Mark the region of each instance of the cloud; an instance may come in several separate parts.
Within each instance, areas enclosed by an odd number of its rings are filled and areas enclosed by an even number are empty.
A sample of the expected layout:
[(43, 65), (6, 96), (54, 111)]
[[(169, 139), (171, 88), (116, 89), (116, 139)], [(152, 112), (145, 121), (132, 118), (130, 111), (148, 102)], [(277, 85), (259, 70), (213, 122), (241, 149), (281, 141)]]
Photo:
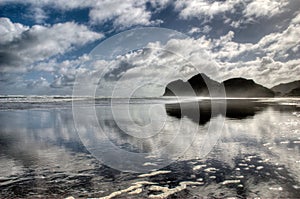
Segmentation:
[[(99, 85), (102, 88), (98, 91), (98, 95), (103, 96), (112, 96), (113, 91), (118, 97), (124, 97), (134, 93), (135, 96), (159, 96), (163, 94), (165, 85), (174, 80), (179, 79), (186, 80), (192, 76), (200, 72), (206, 73), (207, 75), (214, 76), (218, 73), (218, 67), (211, 58), (210, 60), (208, 55), (199, 44), (198, 40), (190, 38), (191, 39), (171, 39), (164, 45), (157, 43), (149, 43), (144, 49), (129, 53), (125, 55), (117, 57), (117, 59), (112, 61), (106, 65), (107, 69), (103, 79), (101, 79)], [(189, 45), (189, 49), (185, 47)]]
[(75, 75), (62, 75), (57, 77), (56, 77), (54, 81), (52, 82), (50, 86), (53, 88), (60, 88), (69, 86), (73, 86), (75, 79)]
[(298, 21), (298, 15), (293, 19), (291, 19), (291, 22), (286, 29), (280, 32), (275, 32), (268, 34), (264, 36), (256, 43), (241, 43), (234, 41), (235, 34), (234, 31), (229, 31), (227, 34), (216, 39), (210, 39), (204, 36), (198, 39), (198, 41), (204, 48), (210, 52), (212, 57), (219, 61), (235, 62), (240, 61), (248, 61), (256, 59), (258, 57), (263, 57), (268, 56), (275, 60), (291, 60), (299, 58), (300, 42), (298, 38), (300, 37), (300, 21)]
[(191, 0), (187, 1), (183, 0), (177, 0), (175, 3), (175, 9), (179, 11), (180, 18), (187, 19), (194, 17), (199, 18), (203, 18), (212, 19), (215, 15), (222, 14), (228, 12), (228, 11), (233, 12), (235, 6), (241, 2), (240, 0), (231, 0), (220, 2), (222, 1), (217, 1), (197, 0)]
[(108, 21), (112, 21), (115, 27), (121, 29), (137, 25), (152, 25), (156, 24), (161, 23), (161, 20), (151, 20), (152, 12), (147, 9), (148, 3), (154, 10), (159, 10), (163, 8), (170, 3), (170, 0), (161, 0), (163, 1), (155, 0), (103, 0), (99, 1), (89, 0), (44, 0), (40, 1), (32, 0), (25, 1), (17, 0), (3, 0), (0, 4), (13, 3), (27, 4), (32, 6), (33, 16), (32, 16), (37, 22), (41, 22), (47, 18), (43, 9), (46, 7), (50, 7), (55, 8), (61, 10), (68, 10), (88, 8), (89, 12), (90, 22), (93, 24), (101, 24)]
[(295, 53), (299, 52), (300, 42), (298, 38), (300, 37), (300, 28), (299, 24), (291, 24), (287, 29), (282, 32), (278, 33), (273, 33), (266, 36), (261, 39), (258, 44), (259, 48), (260, 48), (271, 56), (274, 57), (281, 58), (285, 58), (290, 55), (289, 54), (293, 52)]
[(105, 22), (109, 20), (113, 20), (113, 23), (116, 28), (118, 27), (122, 28), (126, 27), (130, 27), (136, 25), (152, 25), (158, 22), (156, 22), (151, 20), (151, 12), (146, 10), (146, 1), (142, 0), (130, 0), (132, 1), (124, 0), (106, 0), (102, 1), (97, 1), (96, 5), (92, 7), (92, 8), (89, 14), (92, 23), (101, 23)]
[(49, 83), (48, 82), (44, 77), (40, 77), (39, 79), (35, 80), (29, 80), (25, 81), (27, 84), (27, 88), (32, 89), (42, 88), (46, 88), (49, 87)]
[[(191, 0), (187, 1), (183, 0), (178, 0), (174, 2), (175, 10), (179, 12), (179, 16), (183, 19), (187, 20), (193, 18), (197, 18), (205, 21), (204, 22), (210, 21), (217, 16), (221, 17), (225, 23), (230, 23), (232, 27), (237, 28), (245, 24), (253, 23), (254, 22), (261, 18), (270, 18), (284, 12), (288, 10), (285, 9), (289, 2), (288, 0), (233, 0), (221, 1), (199, 0)], [(236, 19), (238, 15), (239, 20)]]
[(82, 64), (89, 60), (89, 56), (85, 54), (81, 56), (80, 56), (75, 59), (68, 59), (61, 61), (59, 61), (55, 58), (50, 59), (46, 61), (41, 62), (37, 62), (39, 63), (33, 65), (31, 69), (37, 71), (51, 72), (57, 75), (67, 75), (71, 73), (74, 74), (76, 73), (76, 68), (80, 66)]
[(292, 19), (291, 23), (294, 24), (300, 24), (300, 13), (299, 13)]
[[(93, 71), (99, 71), (99, 68), (104, 68), (107, 64), (106, 60), (105, 62), (100, 60), (95, 63), (95, 67), (91, 70), (87, 70), (80, 65), (86, 63), (91, 58), (86, 54), (75, 59), (68, 59), (61, 61), (55, 58), (52, 58), (46, 61), (43, 61), (36, 64), (29, 66), (29, 71), (24, 71), (24, 75), (20, 75), (20, 73), (12, 72), (0, 72), (0, 93), (3, 94), (53, 94), (72, 95), (72, 87), (75, 81), (75, 77), (79, 74), (83, 74), (89, 77)], [(91, 84), (91, 78), (87, 79), (89, 84)]]
[(245, 17), (248, 18), (252, 18), (252, 17), (256, 18), (263, 17), (267, 17), (269, 18), (273, 16), (283, 12), (285, 7), (286, 5), (287, 7), (288, 1), (286, 0), (252, 0), (246, 7), (243, 12)]
[(3, 45), (4, 45), (17, 39), (20, 39), (22, 33), (29, 29), (29, 27), (27, 26), (23, 26), (22, 24), (18, 23), (13, 23), (7, 18), (0, 18), (0, 44)]
[(39, 24), (44, 23), (45, 20), (49, 18), (48, 17), (45, 11), (41, 8), (37, 7), (34, 7), (30, 9), (30, 13), (34, 16), (30, 16), (35, 20), (35, 22)]
[(192, 35), (197, 33), (201, 33), (208, 34), (212, 29), (213, 28), (207, 25), (205, 25), (205, 26), (201, 28), (197, 27), (192, 27), (188, 32), (188, 34)]
[(79, 47), (103, 37), (102, 33), (97, 33), (89, 30), (86, 26), (77, 24), (73, 22), (60, 23), (49, 26), (35, 25), (30, 27), (17, 23), (13, 23), (7, 18), (0, 18), (0, 27), (1, 33), (0, 44), (1, 42), (0, 53), (1, 60), (0, 71), (9, 71), (20, 70), (20, 66), (24, 71), (24, 66), (27, 66), (36, 62), (45, 60), (53, 56), (60, 55), (72, 50), (76, 47)]
[[(2, 0), (0, 4), (17, 3), (30, 5), (32, 8), (32, 18), (34, 18), (37, 23), (43, 22), (47, 17), (44, 11), (48, 6), (60, 10), (70, 10), (88, 8), (89, 12), (90, 22), (93, 24), (102, 24), (108, 21), (112, 22), (115, 28), (122, 29), (138, 25), (155, 25), (163, 22), (160, 20), (153, 20), (152, 18), (153, 14), (160, 11), (168, 5), (173, 5), (175, 11), (179, 12), (179, 17), (182, 19), (189, 19), (193, 18), (204, 19), (208, 21), (217, 16), (221, 16), (223, 18), (227, 18), (227, 23), (231, 23), (232, 27), (238, 27), (244, 24), (250, 23), (259, 18), (269, 18), (284, 12), (289, 0), (228, 0), (224, 1), (214, 0), (213, 1), (207, 0), (177, 0), (173, 1), (169, 0), (103, 0), (99, 1), (89, 0), (75, 0), (71, 1), (65, 0), (40, 0), (42, 1), (30, 0), (25, 1), (19, 0)], [(236, 21), (235, 19), (237, 14), (241, 14), (240, 19)]]

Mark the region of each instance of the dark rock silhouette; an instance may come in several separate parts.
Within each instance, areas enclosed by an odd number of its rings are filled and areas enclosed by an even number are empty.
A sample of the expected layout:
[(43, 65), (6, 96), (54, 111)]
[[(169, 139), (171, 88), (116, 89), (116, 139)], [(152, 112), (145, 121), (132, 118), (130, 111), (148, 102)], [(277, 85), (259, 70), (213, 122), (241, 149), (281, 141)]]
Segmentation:
[(270, 89), (273, 90), (276, 94), (278, 96), (298, 96), (300, 95), (295, 95), (297, 91), (293, 91), (292, 93), (292, 90), (299, 88), (300, 88), (300, 80), (296, 81), (295, 81), (287, 83), (283, 83), (275, 86)]
[(165, 91), (163, 95), (166, 96), (177, 96), (175, 95), (184, 96), (191, 96), (196, 94), (192, 92), (191, 93), (191, 88), (188, 84), (188, 83), (181, 80), (177, 80), (170, 83), (166, 86)]
[(194, 76), (187, 81), (177, 80), (172, 82), (167, 85), (165, 91), (164, 96), (195, 96), (212, 97), (226, 97), (222, 93), (222, 85), (224, 85), (227, 97), (242, 97), (246, 98), (253, 97), (274, 97), (275, 93), (271, 90), (256, 83), (252, 80), (241, 78), (235, 78), (229, 79), (221, 83), (218, 82), (201, 73)]
[[(165, 91), (164, 96), (176, 96), (174, 95), (181, 96), (210, 96), (210, 92), (213, 92), (219, 90), (220, 84), (220, 83), (211, 79), (207, 76), (205, 74), (201, 73), (194, 76), (187, 81), (177, 80), (169, 83), (166, 87)], [(211, 91), (208, 90), (210, 89)]]
[(251, 79), (237, 78), (231, 78), (233, 79), (229, 79), (223, 82), (226, 92), (227, 97), (244, 97), (248, 98), (255, 97), (274, 97), (275, 95), (275, 93), (271, 90), (256, 83), (252, 80)]

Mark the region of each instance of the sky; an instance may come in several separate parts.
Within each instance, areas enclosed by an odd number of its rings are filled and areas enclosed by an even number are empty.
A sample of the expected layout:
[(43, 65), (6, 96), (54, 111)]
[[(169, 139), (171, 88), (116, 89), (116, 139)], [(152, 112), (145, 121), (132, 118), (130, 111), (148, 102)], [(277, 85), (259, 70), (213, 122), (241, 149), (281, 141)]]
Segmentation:
[(100, 96), (124, 96), (136, 93), (141, 96), (158, 96), (162, 94), (167, 83), (178, 78), (186, 79), (200, 72), (204, 73), (213, 79), (220, 81), (235, 77), (249, 78), (267, 87), (300, 79), (300, 0), (156, 0), (70, 0), (0, 0), (0, 95), (72, 95), (74, 86), (78, 81), (78, 76), (84, 77), (84, 83), (88, 91), (97, 87), (96, 94)]

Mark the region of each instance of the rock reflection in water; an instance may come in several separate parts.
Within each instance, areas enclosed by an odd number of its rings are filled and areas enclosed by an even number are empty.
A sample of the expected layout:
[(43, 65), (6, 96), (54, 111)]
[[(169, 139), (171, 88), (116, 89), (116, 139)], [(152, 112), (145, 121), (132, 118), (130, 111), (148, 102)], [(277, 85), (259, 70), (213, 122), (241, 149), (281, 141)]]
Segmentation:
[[(268, 107), (268, 104), (263, 103), (259, 103), (255, 100), (230, 99), (224, 102), (223, 100), (219, 102), (216, 99), (213, 105), (216, 111), (212, 111), (212, 100), (206, 100), (198, 101), (199, 110), (195, 110), (194, 101), (193, 103), (187, 102), (182, 103), (166, 104), (165, 106), (167, 114), (177, 118), (181, 118), (185, 116), (196, 122), (199, 121), (199, 125), (203, 125), (210, 121), (212, 117), (213, 118), (220, 115), (225, 116), (228, 118), (237, 119), (244, 119), (249, 117), (253, 117), (258, 112), (262, 111)], [(200, 117), (193, 117), (195, 116), (194, 112), (197, 111), (200, 115)], [(227, 110), (223, 110), (225, 106)]]

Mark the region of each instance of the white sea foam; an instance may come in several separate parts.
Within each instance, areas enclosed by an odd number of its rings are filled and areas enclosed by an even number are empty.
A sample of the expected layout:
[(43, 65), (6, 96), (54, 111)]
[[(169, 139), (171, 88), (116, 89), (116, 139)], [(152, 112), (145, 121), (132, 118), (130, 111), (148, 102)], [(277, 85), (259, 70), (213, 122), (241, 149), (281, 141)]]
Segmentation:
[(269, 190), (280, 191), (284, 190), (283, 189), (282, 187), (269, 187)]
[(293, 185), (293, 188), (298, 189), (300, 189), (300, 186), (296, 185)]
[(281, 141), (280, 144), (288, 144), (290, 142), (288, 141)]
[(207, 168), (203, 171), (211, 173), (215, 173), (218, 169), (211, 167), (209, 168)]
[(208, 165), (202, 164), (204, 165), (197, 165), (193, 167), (193, 170), (199, 170), (207, 166)]
[(149, 177), (157, 175), (170, 173), (172, 171), (163, 170), (161, 171), (155, 171), (150, 173), (144, 174), (139, 175), (138, 177)]
[(125, 189), (120, 190), (115, 192), (113, 192), (107, 196), (101, 197), (98, 199), (110, 199), (125, 193), (132, 194), (130, 195), (134, 194), (138, 194), (142, 192), (141, 186), (142, 188), (145, 185), (152, 185), (156, 183), (145, 181), (141, 181), (139, 182), (132, 183), (133, 185)]
[(223, 185), (230, 184), (235, 184), (240, 183), (240, 180), (226, 180), (222, 182)]
[(159, 191), (163, 192), (159, 194), (153, 194), (148, 197), (151, 198), (167, 198), (167, 197), (183, 190), (187, 188), (187, 186), (193, 185), (194, 186), (201, 185), (205, 184), (202, 182), (198, 182), (184, 181), (179, 183), (180, 185), (174, 188), (171, 188), (171, 189), (167, 187), (157, 186), (155, 185), (150, 187), (149, 190), (155, 191)]
[(146, 162), (142, 165), (145, 166), (157, 166), (157, 164), (156, 163)]
[(129, 195), (138, 194), (142, 192), (144, 190), (141, 188), (137, 188), (137, 189), (132, 191), (128, 193)]
[(272, 144), (270, 143), (267, 143), (263, 144), (263, 146), (268, 146)]

